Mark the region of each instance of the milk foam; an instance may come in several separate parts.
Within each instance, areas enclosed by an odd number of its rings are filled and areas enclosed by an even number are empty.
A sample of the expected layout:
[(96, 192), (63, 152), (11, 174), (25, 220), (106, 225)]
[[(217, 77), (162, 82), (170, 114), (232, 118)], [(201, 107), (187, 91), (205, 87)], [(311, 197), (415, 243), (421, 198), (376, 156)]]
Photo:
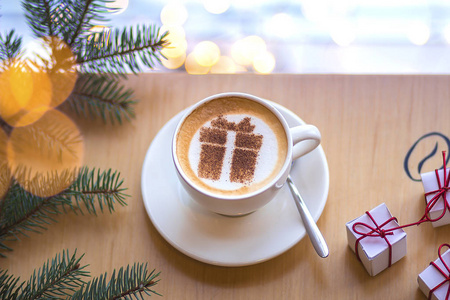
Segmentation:
[[(249, 186), (253, 184), (261, 182), (269, 177), (273, 172), (277, 164), (278, 158), (278, 145), (277, 138), (273, 130), (262, 120), (256, 117), (242, 114), (236, 114), (234, 115), (227, 115), (223, 116), (227, 121), (237, 123), (241, 122), (245, 118), (250, 117), (251, 124), (255, 126), (252, 134), (263, 136), (261, 148), (259, 149), (256, 164), (254, 175), (251, 181), (242, 183), (238, 182), (232, 182), (230, 179), (231, 166), (233, 151), (235, 148), (236, 131), (227, 130), (227, 140), (225, 145), (225, 154), (220, 179), (214, 180), (198, 177), (201, 181), (210, 187), (226, 191), (236, 190), (244, 186)], [(201, 128), (199, 128), (190, 143), (188, 157), (190, 165), (195, 174), (198, 176), (198, 172), (202, 142), (200, 142), (200, 134)], [(207, 121), (202, 127), (212, 128), (211, 121)]]

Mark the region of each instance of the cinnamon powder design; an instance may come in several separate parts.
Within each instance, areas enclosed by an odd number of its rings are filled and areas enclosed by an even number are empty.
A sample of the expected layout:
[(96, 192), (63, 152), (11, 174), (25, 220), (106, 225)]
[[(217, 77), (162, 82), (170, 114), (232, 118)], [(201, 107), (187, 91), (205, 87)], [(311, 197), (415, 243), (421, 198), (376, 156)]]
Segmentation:
[(201, 151), (198, 172), (198, 177), (214, 180), (219, 180), (221, 176), (225, 154), (225, 146), (227, 139), (227, 131), (236, 131), (236, 136), (231, 163), (230, 181), (240, 183), (248, 183), (253, 180), (257, 163), (258, 154), (263, 142), (263, 136), (252, 133), (255, 127), (251, 122), (251, 118), (246, 117), (238, 123), (228, 121), (221, 115), (211, 121), (211, 128), (203, 127), (200, 130)]

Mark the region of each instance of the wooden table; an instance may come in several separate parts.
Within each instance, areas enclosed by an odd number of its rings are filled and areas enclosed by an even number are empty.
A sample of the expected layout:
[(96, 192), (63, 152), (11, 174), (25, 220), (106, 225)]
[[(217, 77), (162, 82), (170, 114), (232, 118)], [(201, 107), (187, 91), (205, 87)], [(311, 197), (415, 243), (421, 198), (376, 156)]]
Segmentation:
[[(41, 235), (34, 234), (10, 245), (14, 248), (7, 258), (0, 260), (0, 266), (25, 280), (45, 261), (65, 249), (85, 254), (82, 262), (89, 265), (88, 269), (94, 277), (134, 262), (148, 262), (149, 266), (161, 272), (160, 280), (155, 289), (168, 299), (426, 299), (418, 288), (417, 276), (433, 260), (437, 258), (437, 248), (441, 243), (450, 242), (450, 231), (448, 226), (433, 228), (429, 223), (406, 229), (408, 252), (404, 258), (375, 277), (370, 277), (347, 244), (345, 223), (384, 202), (401, 224), (417, 221), (422, 215), (425, 208), (422, 183), (414, 180), (418, 178), (417, 165), (438, 144), (438, 152), (423, 165), (422, 172), (431, 171), (441, 166), (441, 150), (450, 150), (442, 137), (432, 136), (419, 141), (406, 164), (412, 179), (407, 174), (404, 167), (405, 157), (415, 142), (428, 133), (437, 132), (446, 137), (450, 137), (450, 76), (360, 76), (332, 75), (217, 75), (197, 76), (172, 73), (168, 74), (145, 74), (130, 77), (127, 84), (141, 101), (136, 107), (137, 118), (120, 126), (105, 125), (100, 121), (91, 121), (75, 118), (85, 138), (85, 164), (94, 167), (118, 169), (122, 174), (130, 196), (127, 207), (118, 207), (114, 214), (105, 213), (98, 216), (69, 214), (57, 217), (58, 222)], [(316, 125), (322, 133), (322, 145), (327, 157), (330, 174), (330, 189), (327, 203), (318, 223), (329, 245), (330, 255), (327, 259), (318, 258), (307, 237), (283, 254), (266, 262), (251, 266), (234, 268), (214, 266), (199, 262), (180, 253), (161, 237), (151, 222), (144, 208), (140, 185), (141, 168), (148, 147), (160, 128), (178, 112), (206, 96), (225, 91), (247, 92), (280, 103), (299, 115), (304, 121)]]

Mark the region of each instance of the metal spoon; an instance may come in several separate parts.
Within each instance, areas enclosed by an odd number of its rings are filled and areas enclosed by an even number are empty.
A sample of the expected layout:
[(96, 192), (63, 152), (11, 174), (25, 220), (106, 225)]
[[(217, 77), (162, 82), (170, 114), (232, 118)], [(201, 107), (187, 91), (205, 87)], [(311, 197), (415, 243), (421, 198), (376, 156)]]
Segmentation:
[(286, 181), (292, 193), (297, 207), (299, 211), (301, 216), (307, 232), (312, 243), (316, 251), (320, 257), (324, 258), (329, 255), (329, 250), (325, 240), (316, 224), (298, 190), (296, 186), (292, 180), (290, 176), (288, 176)]

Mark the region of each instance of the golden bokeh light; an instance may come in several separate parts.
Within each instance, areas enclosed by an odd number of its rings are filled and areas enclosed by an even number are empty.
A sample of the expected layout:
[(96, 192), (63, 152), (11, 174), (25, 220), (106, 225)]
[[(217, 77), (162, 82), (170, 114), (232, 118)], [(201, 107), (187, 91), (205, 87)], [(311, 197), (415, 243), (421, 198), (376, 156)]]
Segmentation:
[(182, 40), (186, 38), (186, 36), (184, 28), (180, 25), (162, 25), (160, 28), (160, 33), (169, 32), (169, 35), (172, 40)]
[(83, 139), (76, 125), (65, 114), (53, 109), (48, 111), (37, 121), (27, 126), (17, 127), (12, 130), (6, 149), (7, 157), (10, 168), (16, 179), (28, 192), (41, 197), (48, 197), (59, 193), (68, 187), (76, 177), (77, 171), (81, 166), (83, 158)]
[(185, 36), (184, 29), (180, 26), (174, 26), (170, 27), (166, 27), (169, 32), (165, 39), (169, 42), (169, 45), (163, 48), (161, 52), (166, 58), (174, 58), (179, 57), (186, 53), (187, 47), (187, 42)]
[(77, 80), (76, 59), (69, 46), (57, 37), (44, 37), (33, 43), (39, 50), (39, 52), (26, 59), (16, 59), (7, 66), (0, 75), (0, 115), (10, 126), (25, 126), (34, 122), (42, 116), (48, 109), (56, 107), (65, 101), (72, 91)]
[(192, 74), (200, 75), (201, 74), (206, 74), (209, 72), (210, 68), (210, 67), (201, 66), (196, 60), (193, 53), (191, 53), (186, 57), (185, 66), (187, 73)]
[(0, 200), (4, 197), (8, 190), (11, 182), (11, 173), (8, 164), (6, 153), (6, 148), (8, 140), (8, 137), (4, 131), (0, 129)]
[(37, 112), (31, 116), (26, 117), (30, 111), (36, 111), (43, 112), (41, 115), (50, 107), (52, 99), (52, 84), (48, 74), (41, 69), (34, 70), (27, 61), (21, 61), (13, 64), (6, 69), (0, 76), (0, 114), (4, 121), (13, 126), (23, 126), (31, 123), (40, 117)]
[(220, 57), (220, 50), (219, 48), (214, 42), (210, 41), (202, 41), (196, 45), (193, 51), (193, 54), (196, 61), (200, 66), (206, 67), (210, 67), (216, 63), (217, 63)]
[(53, 108), (57, 107), (65, 101), (71, 93), (75, 85), (77, 78), (77, 71), (76, 69), (77, 65), (76, 58), (71, 49), (64, 41), (56, 37), (43, 38), (43, 41), (46, 46), (48, 53), (49, 60), (43, 62), (45, 66), (44, 70), (49, 76), (52, 86), (51, 102), (50, 107)]
[(231, 74), (236, 73), (237, 69), (237, 67), (233, 60), (229, 57), (225, 56), (221, 56), (216, 64), (214, 64), (211, 68), (210, 73), (221, 74)]
[(202, 0), (203, 5), (206, 11), (207, 11), (214, 14), (220, 14), (225, 12), (229, 9), (231, 2), (230, 4), (230, 0), (219, 0), (221, 1), (215, 0)]
[(163, 66), (169, 69), (177, 69), (181, 67), (184, 63), (186, 59), (186, 53), (184, 53), (180, 56), (176, 57), (168, 57), (168, 59), (162, 59), (162, 62)]
[(172, 26), (181, 25), (185, 23), (188, 17), (188, 12), (184, 5), (180, 3), (176, 2), (174, 2), (166, 5), (165, 5), (161, 11), (160, 18), (163, 25)]
[(235, 64), (236, 69), (236, 73), (243, 73), (248, 72), (247, 68), (241, 65)]
[(258, 73), (265, 74), (271, 73), (275, 67), (276, 62), (273, 54), (267, 51), (262, 53), (261, 53), (254, 58), (253, 63), (253, 67)]
[(252, 65), (254, 58), (260, 54), (265, 52), (267, 48), (265, 41), (261, 37), (257, 36), (249, 36), (239, 40), (235, 42), (232, 46), (231, 51), (231, 55), (233, 59), (236, 63), (241, 65), (246, 66)]

